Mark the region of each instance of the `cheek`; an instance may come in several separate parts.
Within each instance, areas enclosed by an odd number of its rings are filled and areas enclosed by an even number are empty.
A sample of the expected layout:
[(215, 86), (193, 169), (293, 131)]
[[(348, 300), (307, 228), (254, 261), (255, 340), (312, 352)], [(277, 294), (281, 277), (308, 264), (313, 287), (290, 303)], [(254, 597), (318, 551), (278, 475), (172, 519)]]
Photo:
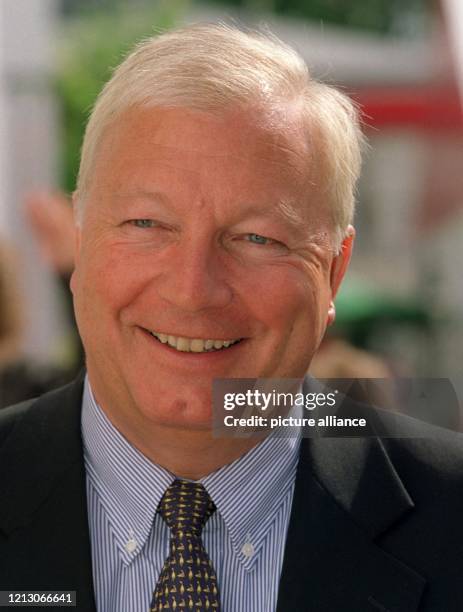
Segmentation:
[(77, 317), (88, 321), (95, 320), (96, 330), (104, 328), (108, 321), (108, 317), (113, 318), (137, 295), (143, 282), (142, 274), (146, 267), (140, 266), (132, 259), (116, 252), (112, 248), (108, 248), (103, 251), (95, 252), (80, 261), (73, 276), (72, 283)]
[(296, 331), (306, 334), (310, 330), (318, 336), (326, 323), (328, 309), (330, 297), (329, 284), (322, 274), (308, 274), (306, 270), (294, 269), (277, 270), (266, 278), (263, 274), (254, 288), (255, 304), (259, 305), (260, 310), (270, 326), (280, 329), (285, 329), (288, 335)]
[(329, 301), (327, 293), (323, 286), (318, 285), (308, 278), (298, 278), (296, 282), (290, 282), (288, 276), (280, 283), (275, 283), (266, 308), (261, 311), (265, 322), (267, 341), (263, 345), (268, 360), (272, 354), (270, 366), (266, 371), (266, 376), (296, 378), (304, 375), (308, 368), (311, 360), (320, 343), (326, 328), (327, 313)]

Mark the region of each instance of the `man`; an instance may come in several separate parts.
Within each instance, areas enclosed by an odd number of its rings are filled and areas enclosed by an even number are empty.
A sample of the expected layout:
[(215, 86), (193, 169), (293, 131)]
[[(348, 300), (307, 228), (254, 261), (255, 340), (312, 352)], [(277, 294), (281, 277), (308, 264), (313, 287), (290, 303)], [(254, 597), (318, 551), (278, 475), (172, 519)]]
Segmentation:
[(120, 65), (98, 99), (87, 128), (75, 201), (77, 224), (77, 261), (71, 284), (88, 369), (85, 380), (21, 406), (5, 410), (1, 417), (0, 587), (11, 590), (76, 590), (78, 610), (123, 611), (191, 609), (245, 612), (461, 610), (463, 597), (458, 586), (462, 557), (461, 503), (462, 445), (459, 436), (435, 431), (408, 420), (398, 423), (404, 439), (304, 439), (271, 435), (257, 443), (254, 437), (214, 437), (210, 431), (213, 378), (302, 378), (335, 312), (333, 302), (349, 261), (353, 239), (353, 192), (360, 165), (361, 138), (354, 106), (340, 92), (312, 80), (300, 56), (275, 39), (222, 26), (198, 25), (145, 41)]

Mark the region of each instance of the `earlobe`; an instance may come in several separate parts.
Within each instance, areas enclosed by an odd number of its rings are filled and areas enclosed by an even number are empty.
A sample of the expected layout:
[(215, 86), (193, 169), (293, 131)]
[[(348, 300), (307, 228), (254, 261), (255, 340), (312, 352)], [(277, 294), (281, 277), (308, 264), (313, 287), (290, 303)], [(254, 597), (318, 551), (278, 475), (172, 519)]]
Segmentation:
[(330, 301), (330, 304), (328, 309), (327, 322), (327, 327), (333, 324), (334, 323), (336, 314), (335, 305), (333, 301)]
[(71, 276), (69, 280), (69, 284), (70, 290), (73, 295), (75, 294), (76, 275), (75, 269), (71, 274)]

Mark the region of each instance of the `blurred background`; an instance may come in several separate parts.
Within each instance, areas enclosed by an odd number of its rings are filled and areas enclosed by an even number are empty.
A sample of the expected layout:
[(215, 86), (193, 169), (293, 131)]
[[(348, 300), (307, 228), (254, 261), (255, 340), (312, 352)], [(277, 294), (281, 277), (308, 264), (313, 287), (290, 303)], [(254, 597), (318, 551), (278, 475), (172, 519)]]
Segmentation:
[(463, 361), (463, 284), (462, 280), (463, 192), (463, 2), (457, 0), (245, 0), (198, 2), (194, 0), (0, 0), (0, 368), (10, 373), (0, 379), (0, 405), (16, 400), (17, 380), (30, 380), (29, 394), (70, 377), (81, 365), (82, 354), (74, 332), (67, 283), (72, 266), (70, 214), (67, 197), (74, 189), (82, 135), (91, 105), (112, 70), (137, 39), (187, 22), (226, 20), (257, 26), (265, 25), (299, 51), (315, 76), (340, 87), (360, 104), (370, 145), (359, 190), (356, 219), (357, 241), (351, 269), (337, 301), (337, 322), (329, 332), (311, 369), (315, 375), (360, 378), (391, 376), (459, 378)]

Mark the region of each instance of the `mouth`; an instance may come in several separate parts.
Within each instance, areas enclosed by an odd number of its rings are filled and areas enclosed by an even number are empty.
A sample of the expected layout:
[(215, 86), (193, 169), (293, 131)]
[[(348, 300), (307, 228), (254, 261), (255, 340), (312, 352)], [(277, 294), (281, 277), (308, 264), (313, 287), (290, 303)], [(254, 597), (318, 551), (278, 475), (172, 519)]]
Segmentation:
[(222, 340), (223, 339), (214, 339), (190, 338), (172, 335), (150, 330), (144, 330), (146, 331), (157, 340), (163, 344), (166, 344), (172, 348), (180, 352), (199, 353), (210, 353), (225, 350), (234, 345), (242, 341), (243, 338)]

